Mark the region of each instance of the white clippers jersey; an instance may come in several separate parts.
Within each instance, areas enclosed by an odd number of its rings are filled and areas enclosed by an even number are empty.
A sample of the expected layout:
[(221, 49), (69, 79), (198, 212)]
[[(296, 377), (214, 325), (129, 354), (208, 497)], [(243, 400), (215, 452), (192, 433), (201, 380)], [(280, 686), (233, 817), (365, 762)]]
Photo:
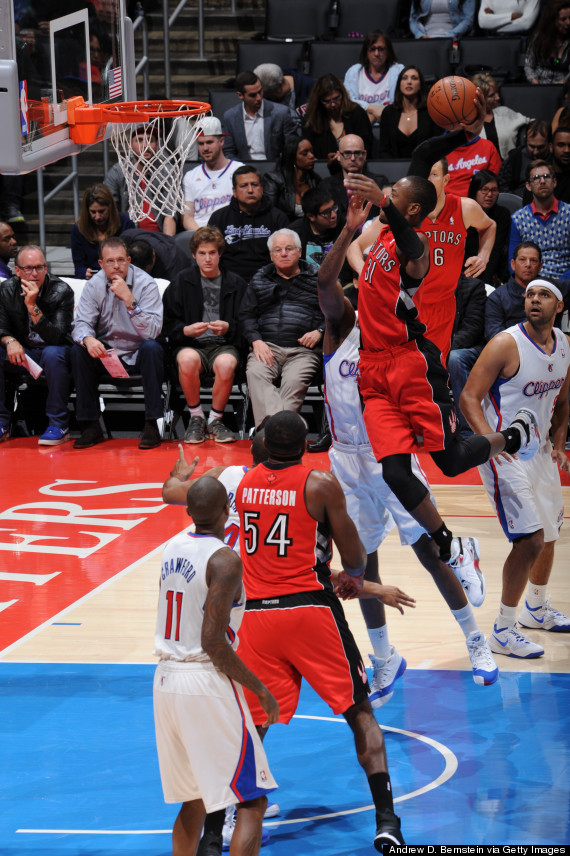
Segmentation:
[(509, 379), (497, 378), (483, 402), (483, 409), (486, 420), (496, 430), (501, 430), (510, 424), (519, 409), (526, 408), (533, 411), (538, 422), (542, 443), (547, 442), (553, 412), (560, 389), (564, 383), (570, 362), (570, 349), (567, 338), (561, 330), (554, 328), (555, 345), (552, 354), (548, 355), (529, 337), (521, 323), (505, 330), (516, 340), (520, 362), (519, 368), (515, 376)]
[(233, 195), (232, 176), (236, 169), (243, 165), (238, 161), (230, 160), (221, 170), (208, 170), (205, 165), (201, 164), (185, 174), (183, 181), (184, 197), (190, 208), (190, 212), (199, 226), (207, 225), (209, 218), (213, 212), (229, 204)]
[[(154, 654), (161, 659), (172, 659), (178, 661), (196, 661), (209, 662), (209, 658), (202, 649), (201, 636), (204, 606), (208, 590), (206, 582), (206, 568), (211, 556), (226, 545), (214, 536), (197, 534), (186, 530), (170, 540), (162, 554), (161, 581), (156, 629)], [(243, 585), (239, 603), (233, 605), (227, 630), (228, 641), (235, 650), (238, 644), (237, 633), (242, 620), (245, 607), (245, 595)]]
[(324, 356), (325, 403), (333, 441), (356, 446), (369, 446), (369, 443), (362, 413), (362, 408), (357, 381), (358, 375), (360, 340), (359, 328), (355, 325), (342, 344), (333, 354)]
[(218, 478), (225, 488), (229, 498), (230, 504), (230, 513), (226, 523), (224, 541), (226, 545), (233, 549), (239, 554), (239, 540), (240, 522), (235, 503), (235, 498), (238, 486), (248, 469), (246, 466), (227, 466), (221, 473)]

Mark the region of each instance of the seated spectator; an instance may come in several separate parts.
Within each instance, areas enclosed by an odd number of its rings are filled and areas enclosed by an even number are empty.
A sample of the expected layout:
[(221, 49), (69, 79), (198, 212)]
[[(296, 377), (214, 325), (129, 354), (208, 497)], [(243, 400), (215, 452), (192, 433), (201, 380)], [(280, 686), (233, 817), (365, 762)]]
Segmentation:
[(76, 311), (73, 327), (73, 339), (75, 343), (71, 350), (71, 360), (76, 392), (76, 417), (83, 431), (74, 444), (75, 449), (87, 449), (105, 440), (99, 421), (101, 413), (97, 387), (102, 377), (109, 376), (102, 359), (107, 355), (108, 349), (113, 349), (128, 373), (142, 375), (145, 405), (145, 423), (138, 448), (149, 449), (160, 445), (160, 435), (156, 419), (163, 417), (162, 388), (164, 373), (164, 352), (156, 337), (161, 333), (163, 310), (159, 289), (154, 279), (145, 272), (131, 265), (125, 242), (119, 237), (105, 239), (101, 244), (100, 269), (84, 287)]
[[(160, 183), (168, 180), (168, 174), (159, 168), (149, 168), (148, 163), (153, 160), (158, 148), (158, 133), (155, 127), (140, 125), (133, 128), (131, 140), (132, 158), (137, 173), (142, 174), (141, 188), (144, 192), (145, 181), (152, 185), (156, 182)], [(176, 221), (174, 216), (162, 215), (145, 197), (145, 217), (132, 226), (151, 231), (160, 231), (172, 236), (176, 234)], [(129, 210), (129, 198), (127, 184), (120, 163), (116, 163), (106, 174), (103, 182), (110, 190), (121, 213), (127, 214)]]
[(563, 86), (562, 93), (562, 100), (563, 106), (557, 109), (551, 123), (551, 131), (553, 134), (559, 124), (569, 128), (570, 124), (570, 78), (567, 78)]
[(498, 177), (499, 188), (500, 192), (509, 192), (521, 196), (526, 205), (530, 200), (524, 198), (526, 187), (526, 169), (531, 161), (537, 159), (549, 160), (550, 156), (550, 133), (548, 122), (542, 119), (536, 119), (528, 125), (526, 132), (526, 140), (524, 144), (511, 150), (503, 161)]
[(244, 165), (236, 170), (232, 176), (233, 196), (229, 205), (214, 212), (210, 218), (209, 225), (218, 228), (223, 235), (226, 245), (222, 265), (225, 269), (232, 270), (248, 282), (258, 269), (269, 262), (269, 253), (267, 247), (267, 240), (274, 230), (287, 226), (289, 219), (286, 214), (273, 206), (263, 194), (261, 179), (256, 170), (248, 165)]
[(149, 273), (155, 279), (161, 279), (172, 280), (177, 274), (188, 266), (189, 256), (176, 242), (173, 237), (159, 232), (151, 232), (140, 229), (129, 229), (122, 233), (121, 237), (125, 240), (133, 264)]
[(69, 355), (74, 304), (74, 295), (71, 287), (58, 278), (47, 273), (47, 265), (43, 251), (35, 245), (26, 245), (18, 251), (15, 261), (15, 274), (3, 282), (0, 291), (0, 443), (9, 438), (10, 411), (6, 402), (5, 375), (31, 376), (26, 369), (26, 361), (29, 357), (42, 367), (48, 390), (46, 409), (48, 427), (39, 439), (39, 445), (59, 445), (69, 439), (69, 418), (68, 405), (71, 383)]
[(12, 276), (13, 272), (9, 265), (10, 260), (15, 257), (18, 247), (18, 243), (13, 230), (9, 223), (0, 221), (0, 278), (7, 278)]
[(533, 84), (560, 84), (564, 83), (570, 71), (570, 5), (569, 0), (551, 0), (542, 10), (532, 37), (528, 43), (525, 59), (524, 69), (527, 80)]
[[(344, 221), (348, 207), (348, 196), (344, 181), (350, 174), (363, 174), (370, 175), (366, 164), (367, 154), (362, 137), (352, 134), (341, 137), (336, 154), (336, 160), (340, 166), (340, 170), (320, 184), (332, 195), (342, 219)], [(371, 176), (375, 180), (379, 187), (384, 187), (389, 181), (384, 175), (379, 176)], [(373, 206), (370, 213), (371, 219), (380, 213), (377, 207)]]
[(315, 158), (311, 142), (305, 138), (298, 140), (289, 140), (285, 145), (280, 160), (278, 169), (263, 176), (263, 187), (264, 195), (268, 198), (272, 205), (280, 209), (292, 220), (302, 215), (302, 200), (304, 195), (308, 190), (317, 186), (321, 180), (320, 176), (314, 171)]
[(427, 139), (442, 132), (429, 115), (426, 104), (427, 88), (422, 74), (418, 66), (408, 65), (399, 73), (393, 104), (384, 107), (380, 120), (380, 158), (411, 158), (413, 151), (418, 144)]
[[(344, 85), (350, 98), (365, 110), (371, 123), (379, 122), (384, 106), (393, 104), (398, 76), (403, 69), (403, 65), (397, 61), (390, 38), (384, 31), (377, 29), (368, 33), (363, 42), (358, 62), (350, 67), (345, 74)], [(354, 128), (354, 133), (361, 133)]]
[(528, 32), (533, 26), (538, 16), (540, 8), (540, 0), (481, 0), (478, 15), (478, 25), (480, 29), (491, 35), (513, 35)]
[(224, 155), (224, 139), (220, 120), (214, 117), (208, 117), (202, 120), (202, 130), (197, 139), (198, 155), (204, 163), (185, 173), (183, 182), (186, 211), (183, 216), (183, 226), (185, 230), (194, 230), (207, 224), (210, 216), (216, 210), (229, 204), (232, 194), (232, 176), (236, 169), (243, 165), (240, 161), (229, 159)]
[(447, 155), (450, 179), (446, 191), (461, 196), (467, 196), (471, 179), (475, 173), (482, 169), (487, 169), (498, 175), (501, 165), (501, 159), (495, 145), (490, 141), (479, 136), (472, 137), (469, 133), (465, 135), (470, 139), (467, 143), (460, 146)]
[(513, 213), (511, 219), (511, 228), (509, 242), (509, 258), (513, 258), (514, 248), (522, 242), (535, 241), (542, 251), (542, 274), (549, 277), (560, 278), (570, 278), (570, 205), (555, 198), (556, 179), (553, 166), (544, 160), (535, 160), (530, 163), (527, 169), (527, 187), (532, 193), (532, 202)]
[[(324, 258), (331, 248), (342, 229), (344, 220), (338, 216), (338, 207), (327, 189), (320, 186), (309, 191), (304, 195), (302, 205), (304, 217), (291, 223), (291, 229), (297, 233), (301, 240), (301, 258), (317, 267), (321, 265)], [(352, 268), (345, 261), (340, 278), (341, 282), (352, 282)]]
[(121, 235), (125, 230), (134, 228), (134, 224), (127, 215), (119, 213), (112, 194), (108, 187), (103, 184), (96, 184), (86, 189), (83, 196), (78, 220), (71, 228), (71, 251), (74, 264), (75, 277), (88, 280), (99, 270), (99, 243), (109, 237)]
[(510, 263), (513, 272), (507, 282), (497, 288), (488, 296), (485, 308), (485, 340), (488, 341), (496, 335), (511, 326), (525, 320), (526, 316), (524, 311), (525, 293), (528, 284), (539, 276), (542, 265), (542, 253), (540, 247), (535, 241), (525, 240), (514, 247)]
[(373, 139), (370, 123), (365, 112), (361, 106), (353, 102), (339, 79), (334, 74), (327, 74), (317, 80), (310, 96), (303, 122), (303, 136), (311, 141), (316, 159), (327, 159), (330, 168), (335, 163), (339, 142), (344, 136), (356, 134), (362, 138), (367, 154), (371, 156)]
[(556, 179), (556, 186), (554, 190), (554, 194), (557, 199), (566, 202), (570, 202), (570, 126), (559, 125), (552, 135), (552, 141), (551, 145), (552, 155), (552, 163)]
[[(511, 217), (509, 210), (497, 203), (499, 193), (497, 176), (489, 170), (480, 170), (471, 179), (468, 196), (479, 204), (487, 216), (491, 218), (496, 224), (496, 229), (494, 243), (487, 266), (478, 276), (484, 283), (495, 284), (503, 282), (508, 275), (507, 260), (507, 249), (510, 231)], [(465, 247), (465, 259), (477, 255), (479, 247), (479, 236), (476, 230), (472, 227), (468, 230)]]
[(460, 431), (463, 436), (469, 436), (472, 432), (459, 407), (460, 396), (470, 372), (485, 344), (484, 335), (486, 292), (485, 285), (482, 279), (469, 277), (461, 274), (455, 294), (456, 302), (456, 313), (447, 365)]
[[(317, 292), (317, 268), (301, 259), (301, 242), (299, 236), (290, 229), (281, 229), (268, 238), (271, 262), (256, 273), (245, 293), (239, 314), (240, 329), (251, 347), (247, 362), (247, 378), (255, 424), (257, 430), (267, 417), (282, 410), (300, 410), (310, 383), (321, 364), (324, 319), (319, 307)], [(279, 378), (281, 382), (279, 389), (274, 385)]]
[(499, 88), (495, 79), (489, 73), (477, 73), (471, 79), (473, 83), (480, 88), (485, 98), (485, 111), (484, 124), (481, 136), (493, 143), (502, 158), (506, 157), (509, 151), (515, 147), (520, 129), (527, 125), (532, 119), (510, 108), (500, 104)]
[(252, 71), (260, 80), (263, 90), (263, 98), (284, 105), (296, 111), (301, 115), (305, 113), (307, 100), (314, 85), (315, 79), (291, 67), (282, 68), (274, 63), (262, 63)]
[(237, 95), (242, 103), (227, 110), (224, 114), (222, 122), (223, 131), (227, 136), (225, 147), (225, 155), (244, 162), (260, 160), (277, 161), (287, 139), (301, 136), (301, 122), (296, 112), (287, 106), (264, 99), (260, 79), (251, 71), (243, 71), (236, 76)]
[[(190, 247), (195, 261), (176, 277), (163, 294), (164, 314), (163, 334), (176, 363), (180, 384), (190, 411), (190, 419), (184, 439), (184, 443), (203, 443), (208, 436), (221, 443), (234, 442), (236, 438), (223, 422), (223, 413), (232, 389), (235, 374), (240, 358), (240, 347), (242, 340), (237, 321), (238, 310), (247, 284), (243, 279), (230, 271), (222, 272), (219, 260), (224, 249), (224, 241), (220, 230), (210, 227), (201, 227), (191, 236)], [(200, 401), (200, 379), (204, 373), (213, 373), (212, 404), (207, 425)]]
[(425, 38), (448, 38), (456, 40), (470, 32), (474, 23), (476, 0), (435, 0), (412, 0), (410, 11), (409, 23), (411, 32), (416, 39)]

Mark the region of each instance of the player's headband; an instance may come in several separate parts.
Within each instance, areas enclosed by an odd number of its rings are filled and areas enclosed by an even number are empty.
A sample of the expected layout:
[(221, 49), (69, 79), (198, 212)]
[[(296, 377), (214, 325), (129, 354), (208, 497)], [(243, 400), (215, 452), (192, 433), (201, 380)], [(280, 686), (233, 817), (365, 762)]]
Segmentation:
[(527, 294), (529, 289), (533, 287), (540, 286), (547, 289), (553, 293), (559, 301), (563, 301), (563, 296), (560, 290), (557, 286), (550, 282), (546, 280), (542, 279), (535, 279), (528, 284), (525, 292), (525, 296)]

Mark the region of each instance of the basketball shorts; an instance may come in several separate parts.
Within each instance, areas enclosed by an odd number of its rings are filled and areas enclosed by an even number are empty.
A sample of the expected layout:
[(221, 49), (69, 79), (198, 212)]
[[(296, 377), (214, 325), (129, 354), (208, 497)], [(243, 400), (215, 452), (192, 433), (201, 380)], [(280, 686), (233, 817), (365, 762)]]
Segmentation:
[[(277, 699), (280, 709), (279, 722), (288, 723), (296, 711), (303, 676), (337, 716), (368, 697), (368, 685), (366, 671), (357, 646), (345, 618), (341, 603), (332, 592), (316, 591), (259, 600), (248, 601), (240, 630), (239, 655), (247, 666), (269, 689)], [(255, 725), (263, 724), (266, 718), (256, 696), (244, 689)]]
[(166, 660), (159, 662), (154, 677), (153, 696), (156, 739), (161, 779), (165, 803), (176, 803), (202, 799), (208, 813), (267, 794), (277, 787), (269, 768), (266, 756), (245, 701), (242, 687), (218, 671), (209, 663), (190, 663)]
[[(402, 545), (411, 545), (416, 543), (425, 531), (403, 506), (384, 481), (382, 473), (382, 466), (375, 459), (370, 446), (355, 446), (334, 441), (329, 453), (331, 471), (339, 480), (346, 498), (348, 512), (355, 524), (368, 554), (375, 552), (393, 527), (397, 526)], [(416, 457), (412, 456), (412, 470), (429, 491), (429, 485)], [(430, 497), (435, 506), (434, 498), (430, 490)]]
[(441, 363), (439, 350), (427, 339), (421, 337), (404, 345), (378, 352), (361, 351), (360, 364), (360, 390), (365, 404), (364, 419), (368, 436), (376, 459), (380, 460), (388, 455), (439, 451), (443, 450), (457, 429), (457, 419), (448, 382), (448, 375)]
[(549, 442), (540, 448), (535, 457), (528, 461), (513, 460), (509, 462), (503, 461), (500, 465), (495, 458), (478, 467), (485, 489), (505, 534), (509, 541), (513, 541), (519, 537), (543, 529), (545, 542), (556, 541), (563, 521), (564, 510), (561, 485), (557, 464), (551, 460), (551, 446)]
[(421, 298), (418, 307), (420, 319), (426, 326), (427, 330), (425, 336), (441, 351), (441, 362), (445, 365), (448, 357), (456, 312), (456, 299), (454, 293), (451, 296), (436, 303), (426, 303)]

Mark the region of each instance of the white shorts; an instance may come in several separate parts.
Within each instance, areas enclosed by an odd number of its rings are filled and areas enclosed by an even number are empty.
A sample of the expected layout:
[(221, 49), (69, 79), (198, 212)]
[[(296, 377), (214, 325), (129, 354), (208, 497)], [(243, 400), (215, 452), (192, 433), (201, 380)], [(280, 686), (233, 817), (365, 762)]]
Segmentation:
[(504, 462), (500, 465), (492, 459), (478, 468), (487, 494), (507, 538), (512, 541), (522, 536), (543, 529), (545, 542), (555, 541), (558, 537), (564, 514), (562, 493), (558, 467), (551, 457), (551, 445), (548, 441), (530, 461), (518, 461)]
[[(376, 460), (370, 446), (356, 446), (335, 442), (329, 451), (331, 471), (339, 480), (346, 497), (348, 513), (354, 521), (361, 539), (368, 554), (375, 552), (393, 527), (397, 525), (402, 545), (411, 545), (416, 543), (426, 532), (404, 507), (389, 488), (383, 478), (381, 465)], [(414, 454), (412, 456), (412, 471), (430, 491), (430, 498), (435, 502), (427, 481)]]
[(178, 803), (201, 799), (208, 813), (267, 794), (277, 787), (269, 768), (266, 756), (243, 695), (242, 687), (218, 671), (209, 663), (182, 663), (175, 661), (159, 661), (154, 677), (153, 696), (156, 741), (165, 803)]

